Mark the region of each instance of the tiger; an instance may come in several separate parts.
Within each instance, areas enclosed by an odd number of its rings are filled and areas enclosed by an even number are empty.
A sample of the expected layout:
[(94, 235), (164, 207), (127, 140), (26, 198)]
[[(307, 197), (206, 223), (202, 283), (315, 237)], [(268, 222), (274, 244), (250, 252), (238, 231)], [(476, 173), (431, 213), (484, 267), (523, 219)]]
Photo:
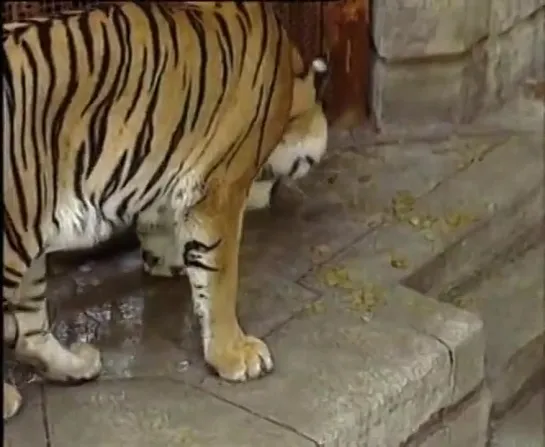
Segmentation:
[[(172, 6), (150, 2), (120, 2), (41, 19), (32, 19), (3, 25), (2, 74), (4, 204), (3, 208), (3, 306), (4, 344), (19, 361), (31, 365), (47, 380), (73, 385), (95, 379), (101, 372), (101, 354), (94, 345), (79, 342), (64, 347), (51, 331), (46, 308), (46, 255), (55, 251), (90, 247), (110, 237), (115, 230), (135, 225), (141, 244), (164, 264), (181, 260), (190, 284), (194, 312), (199, 322), (203, 358), (223, 380), (245, 382), (273, 371), (273, 357), (266, 343), (242, 330), (236, 311), (239, 252), (245, 210), (267, 206), (279, 178), (303, 176), (322, 156), (327, 145), (327, 125), (318, 92), (319, 79), (327, 72), (327, 60), (321, 57), (306, 65), (270, 5), (264, 2), (184, 2)], [(4, 421), (16, 414), (23, 403), (18, 388), (4, 381)]]

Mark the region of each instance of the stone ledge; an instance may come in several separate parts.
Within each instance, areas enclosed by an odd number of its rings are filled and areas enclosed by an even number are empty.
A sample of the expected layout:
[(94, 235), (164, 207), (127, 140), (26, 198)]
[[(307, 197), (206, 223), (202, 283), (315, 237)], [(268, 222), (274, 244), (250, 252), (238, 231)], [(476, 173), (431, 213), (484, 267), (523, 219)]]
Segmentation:
[(437, 415), (437, 420), (422, 429), (409, 440), (403, 447), (478, 447), (487, 445), (488, 427), (491, 404), (490, 391), (483, 385), (474, 393), (452, 407), (446, 409)]
[[(260, 381), (240, 386), (227, 384), (210, 377), (206, 378), (200, 386), (211, 393), (304, 435), (322, 446), (364, 445), (368, 447), (396, 447), (403, 442), (435, 413), (452, 402), (456, 374), (451, 361), (451, 348), (457, 356), (457, 346), (471, 344), (480, 325), (473, 316), (421, 296), (403, 288), (384, 292), (392, 302), (391, 315), (386, 310), (379, 312), (368, 322), (362, 310), (352, 307), (350, 298), (336, 292), (328, 293), (319, 301), (278, 331), (269, 336), (269, 344), (278, 356), (277, 368), (274, 374)], [(417, 314), (402, 318), (405, 309), (413, 309)], [(417, 331), (416, 326), (429, 329)]]

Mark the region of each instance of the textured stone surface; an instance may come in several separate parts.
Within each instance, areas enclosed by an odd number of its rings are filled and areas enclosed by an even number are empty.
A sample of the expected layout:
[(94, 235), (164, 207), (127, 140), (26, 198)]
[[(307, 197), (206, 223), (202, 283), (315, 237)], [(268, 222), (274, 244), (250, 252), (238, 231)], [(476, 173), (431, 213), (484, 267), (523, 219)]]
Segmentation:
[(461, 121), (465, 106), (464, 85), (468, 76), (473, 76), (474, 69), (472, 60), (467, 57), (450, 61), (438, 61), (416, 64), (405, 64), (391, 65), (377, 58), (373, 64), (373, 84), (371, 101), (373, 114), (379, 128), (384, 132), (388, 132), (391, 127), (403, 126), (407, 127), (423, 125), (437, 127), (450, 125)]
[(451, 393), (449, 404), (457, 402), (478, 386), (484, 378), (485, 336), (481, 319), (476, 315), (439, 302), (431, 297), (427, 297), (416, 292), (401, 286), (396, 286), (385, 290), (382, 300), (374, 311), (372, 318), (381, 321), (390, 321), (394, 323), (407, 325), (442, 342), (449, 350), (452, 363), (452, 372)]
[(492, 440), (490, 447), (542, 447), (545, 443), (545, 391), (541, 390), (529, 401), (520, 407), (512, 411), (504, 418), (500, 421), (494, 424)]
[(89, 384), (76, 393), (68, 389), (52, 388), (47, 389), (47, 408), (51, 445), (57, 447), (76, 445), (82, 447), (143, 447), (158, 446), (179, 447), (208, 446), (243, 447), (282, 445), (309, 447), (313, 445), (309, 440), (230, 404), (216, 399), (181, 382), (145, 380), (135, 380), (97, 384)]
[(390, 60), (460, 53), (466, 50), (474, 43), (488, 33), (489, 0), (476, 1), (468, 0), (451, 1), (447, 0), (408, 0), (401, 2), (397, 0), (382, 0), (373, 4), (373, 36), (378, 53), (383, 58)]
[(491, 404), (490, 392), (484, 387), (483, 390), (479, 392), (467, 401), (451, 410), (432, 427), (415, 437), (414, 441), (408, 443), (407, 447), (483, 447), (487, 446), (489, 416)]
[(519, 22), (527, 18), (541, 7), (545, 7), (545, 0), (529, 0), (523, 1), (499, 0), (489, 0), (491, 4), (490, 9), (490, 16), (489, 27), (491, 35), (503, 32), (515, 25)]
[[(488, 1), (454, 2), (421, 0), (409, 2), (383, 1), (376, 4), (374, 31), (378, 54), (373, 63), (371, 97), (372, 111), (378, 127), (385, 133), (400, 126), (442, 128), (472, 121), (485, 111), (499, 106), (515, 95), (526, 81), (543, 79), (545, 75), (545, 8), (542, 0), (533, 0), (526, 2), (512, 2), (508, 0), (493, 0), (489, 33), (488, 28)], [(462, 23), (464, 39), (457, 39), (452, 29), (457, 27), (458, 20)], [(472, 38), (472, 32), (484, 26), (486, 32), (479, 32), (477, 40)], [(459, 52), (457, 56), (441, 57), (426, 57), (434, 55), (450, 55)], [(429, 36), (444, 36), (434, 39)]]
[[(495, 404), (500, 404), (511, 398), (530, 377), (545, 366), (543, 355), (543, 343), (545, 339), (545, 304), (543, 300), (545, 280), (544, 276), (545, 266), (543, 254), (544, 245), (539, 245), (526, 253), (519, 259), (509, 260), (476, 288), (467, 299), (467, 306), (477, 310), (483, 319), (487, 333), (487, 356), (486, 369)], [(510, 337), (502, 336), (509, 332)]]
[(4, 425), (3, 442), (5, 447), (48, 447), (46, 432), (42, 410), (42, 404), (43, 406), (41, 387), (37, 385), (35, 386), (29, 386), (21, 391), (25, 400), (20, 413), (15, 417)]
[[(518, 23), (508, 32), (499, 36), (490, 36), (485, 45), (487, 57), (486, 96), (485, 104), (489, 106), (503, 103), (515, 93), (527, 79), (543, 79), (545, 67), (545, 7), (531, 18)], [(530, 4), (533, 2), (509, 2), (514, 5)]]

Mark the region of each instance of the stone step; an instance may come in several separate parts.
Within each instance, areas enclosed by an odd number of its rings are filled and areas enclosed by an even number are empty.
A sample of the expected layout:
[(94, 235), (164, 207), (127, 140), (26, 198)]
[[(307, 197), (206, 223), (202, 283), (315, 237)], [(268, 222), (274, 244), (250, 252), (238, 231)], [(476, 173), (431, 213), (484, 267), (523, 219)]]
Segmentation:
[[(385, 305), (372, 321), (366, 321), (364, 311), (354, 304), (351, 296), (331, 296), (327, 304), (316, 300), (268, 336), (256, 327), (253, 332), (266, 338), (278, 360), (275, 373), (261, 380), (235, 385), (219, 381), (189, 357), (190, 371), (166, 367), (185, 357), (183, 349), (169, 349), (148, 343), (148, 349), (159, 349), (165, 355), (154, 358), (144, 352), (147, 361), (156, 363), (141, 370), (142, 352), (134, 347), (135, 337), (146, 337), (144, 327), (119, 340), (119, 334), (103, 335), (111, 326), (104, 321), (98, 329), (105, 367), (119, 361), (120, 347), (111, 345), (118, 339), (128, 361), (125, 371), (111, 371), (97, 383), (75, 388), (45, 387), (41, 394), (38, 386), (26, 387), (27, 407), (7, 428), (7, 444), (19, 447), (45, 447), (45, 442), (37, 442), (37, 437), (46, 433), (51, 446), (61, 446), (77, 438), (79, 446), (115, 446), (146, 447), (157, 445), (175, 447), (188, 445), (211, 446), (344, 446), (397, 447), (432, 418), (454, 403), (460, 386), (473, 387), (473, 381), (480, 382), (483, 376), (482, 323), (470, 313), (426, 297), (402, 286), (384, 288)], [(463, 425), (469, 445), (481, 445), (486, 433), (489, 399), (480, 398), (466, 409), (472, 414)], [(284, 298), (296, 302), (303, 290), (283, 289)], [(137, 319), (127, 313), (122, 324), (132, 327)], [(38, 418), (32, 409), (44, 408), (47, 417)], [(481, 358), (481, 362), (467, 361), (468, 356)], [(122, 300), (136, 299), (130, 291)], [(73, 317), (83, 325), (81, 313)], [(105, 312), (116, 313), (110, 305)], [(93, 293), (103, 294), (99, 286)]]
[(526, 402), (508, 414), (500, 421), (494, 424), (492, 432), (492, 438), (490, 447), (542, 447), (545, 443), (545, 391), (543, 390), (534, 395)]
[[(502, 261), (497, 259), (495, 268), (477, 272), (474, 276), (444, 294), (443, 299), (480, 315), (483, 321), (486, 334), (486, 372), (495, 406), (501, 407), (514, 397), (525, 383), (545, 367), (543, 348), (545, 340), (545, 312), (543, 300), (545, 267), (543, 254), (545, 246), (541, 243), (530, 242), (533, 246), (523, 253), (510, 257), (507, 252)], [(537, 228), (528, 237), (542, 241), (543, 231)], [(524, 241), (518, 241), (519, 248), (524, 246)]]

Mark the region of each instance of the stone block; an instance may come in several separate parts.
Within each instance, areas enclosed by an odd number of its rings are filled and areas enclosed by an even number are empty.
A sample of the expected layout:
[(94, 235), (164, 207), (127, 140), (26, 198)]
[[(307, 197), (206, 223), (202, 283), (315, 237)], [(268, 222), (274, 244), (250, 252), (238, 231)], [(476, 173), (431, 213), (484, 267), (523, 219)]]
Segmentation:
[(456, 403), (478, 387), (485, 375), (484, 359), (485, 355), (485, 335), (482, 321), (478, 316), (445, 303), (440, 303), (436, 299), (422, 295), (403, 286), (394, 286), (385, 291), (384, 300), (374, 313), (373, 318), (382, 321), (390, 321), (400, 324), (405, 324), (442, 342), (449, 350), (452, 361), (452, 392), (449, 405)]
[[(488, 107), (503, 103), (519, 90), (523, 83), (530, 78), (543, 79), (545, 68), (545, 7), (529, 19), (519, 23), (508, 32), (496, 37), (490, 37), (485, 44), (485, 48), (488, 62), (487, 66), (486, 83), (487, 88), (485, 102)], [(510, 2), (514, 5), (519, 2)]]
[(420, 58), (438, 55), (450, 55), (464, 52), (487, 34), (490, 0), (407, 0), (403, 1), (395, 0), (382, 0), (373, 3), (373, 37), (377, 51), (381, 58), (389, 60), (399, 60), (413, 58)]
[(377, 125), (381, 130), (387, 132), (403, 127), (417, 128), (424, 127), (431, 127), (436, 130), (469, 121), (475, 117), (480, 107), (485, 88), (484, 84), (486, 77), (486, 55), (481, 50), (449, 61), (443, 60), (405, 64), (392, 64), (375, 58), (372, 76), (373, 82), (371, 103)]
[(489, 24), (490, 34), (496, 34), (504, 32), (519, 22), (527, 18), (540, 8), (545, 7), (545, 0), (527, 0), (523, 1), (503, 0), (488, 0), (491, 2), (490, 9), (490, 20)]
[(490, 447), (516, 447), (520, 446), (529, 447), (543, 447), (545, 444), (545, 391), (541, 390), (522, 405), (508, 413), (502, 420), (494, 424), (492, 437)]

